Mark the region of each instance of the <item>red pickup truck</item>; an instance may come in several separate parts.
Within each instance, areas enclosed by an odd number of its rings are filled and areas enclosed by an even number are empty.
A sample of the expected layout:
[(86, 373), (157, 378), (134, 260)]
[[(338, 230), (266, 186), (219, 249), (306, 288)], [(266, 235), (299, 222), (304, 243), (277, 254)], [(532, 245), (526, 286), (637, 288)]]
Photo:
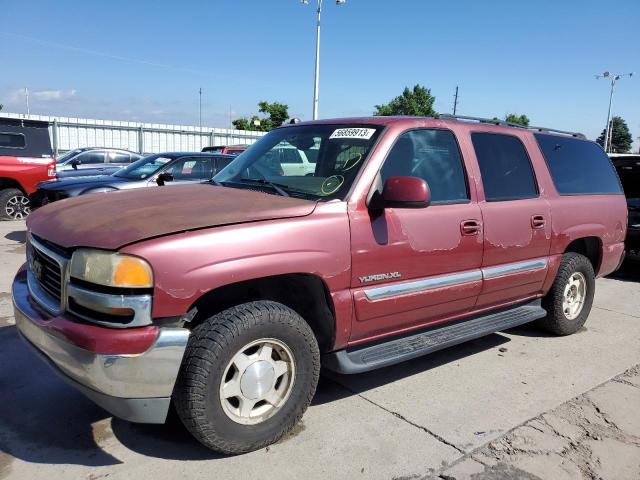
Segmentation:
[(0, 219), (7, 220), (22, 220), (30, 213), (29, 195), (37, 191), (37, 183), (55, 178), (56, 174), (55, 160), (53, 158), (47, 122), (0, 117)]
[[(597, 278), (617, 269), (623, 257), (628, 208), (616, 172), (601, 147), (576, 133), (521, 127), (483, 119), (447, 118), (377, 117), (318, 121), (285, 126), (269, 133), (214, 177), (210, 185), (135, 190), (75, 198), (43, 207), (28, 218), (27, 262), (14, 279), (13, 296), (17, 329), (67, 380), (114, 415), (136, 422), (163, 423), (172, 401), (185, 427), (204, 445), (225, 453), (248, 452), (275, 442), (297, 423), (314, 395), (321, 365), (337, 372), (358, 373), (389, 365), (531, 321), (552, 334), (568, 335), (581, 329), (590, 314)], [(288, 176), (271, 168), (270, 152), (285, 143), (301, 150), (318, 149), (315, 173)]]

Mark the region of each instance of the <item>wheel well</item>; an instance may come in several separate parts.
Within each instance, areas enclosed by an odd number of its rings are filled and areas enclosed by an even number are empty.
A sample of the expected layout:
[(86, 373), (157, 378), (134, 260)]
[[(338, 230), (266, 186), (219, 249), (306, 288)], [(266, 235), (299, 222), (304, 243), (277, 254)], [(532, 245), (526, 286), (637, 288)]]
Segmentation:
[(310, 274), (287, 274), (250, 280), (223, 286), (208, 292), (199, 298), (192, 306), (197, 308), (197, 313), (190, 325), (195, 326), (213, 315), (238, 304), (259, 300), (269, 300), (282, 303), (298, 313), (310, 326), (318, 342), (321, 352), (325, 352), (330, 350), (335, 340), (335, 315), (331, 298), (327, 286), (321, 278)]
[(10, 178), (0, 178), (0, 190), (11, 188), (16, 188), (20, 190), (24, 193), (24, 189), (22, 187), (19, 182), (14, 179)]
[(589, 259), (597, 276), (600, 266), (602, 255), (602, 241), (597, 237), (584, 237), (573, 241), (566, 247), (565, 252), (572, 252), (581, 254)]

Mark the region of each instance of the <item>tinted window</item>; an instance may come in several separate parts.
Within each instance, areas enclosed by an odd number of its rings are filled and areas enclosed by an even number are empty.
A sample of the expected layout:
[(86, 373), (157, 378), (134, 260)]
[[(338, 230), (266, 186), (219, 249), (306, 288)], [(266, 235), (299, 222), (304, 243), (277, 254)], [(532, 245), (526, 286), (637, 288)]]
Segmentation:
[(211, 162), (211, 158), (205, 157), (195, 158), (183, 158), (179, 160), (168, 169), (167, 172), (171, 173), (175, 180), (193, 181), (206, 180), (210, 179), (213, 174)]
[(512, 200), (538, 197), (538, 193), (535, 179), (530, 161), (523, 144), (517, 137), (509, 135), (486, 133), (473, 133), (471, 137), (481, 172), (486, 201)]
[(458, 146), (453, 133), (447, 130), (438, 130), (432, 129), (411, 131), (401, 135), (389, 154), (381, 170), (382, 182), (392, 176), (413, 176), (422, 178), (428, 183), (433, 203), (444, 202), (460, 202), (469, 200), (466, 181), (466, 176)]
[(114, 163), (129, 163), (130, 159), (129, 154), (123, 153), (113, 153), (109, 154), (109, 162)]
[(217, 166), (217, 171), (221, 170), (231, 163), (231, 161), (234, 159), (226, 158), (219, 158), (216, 160)]
[(0, 132), (0, 147), (11, 148), (17, 148), (21, 149), (25, 148), (25, 136), (21, 134), (17, 134), (11, 133)]
[(611, 162), (600, 146), (593, 142), (575, 138), (544, 134), (534, 134), (541, 149), (559, 194), (563, 195), (582, 194), (596, 194), (621, 193), (621, 187)]
[(93, 164), (97, 164), (104, 163), (105, 159), (105, 154), (101, 151), (90, 151), (92, 152), (87, 152), (79, 155), (75, 157), (82, 165)]

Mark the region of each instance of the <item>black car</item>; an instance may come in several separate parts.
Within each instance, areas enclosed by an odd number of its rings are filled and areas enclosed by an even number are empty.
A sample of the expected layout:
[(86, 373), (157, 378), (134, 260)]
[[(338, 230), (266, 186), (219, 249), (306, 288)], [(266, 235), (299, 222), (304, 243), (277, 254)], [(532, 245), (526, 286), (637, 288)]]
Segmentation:
[(56, 161), (57, 178), (64, 178), (80, 176), (101, 175), (109, 175), (117, 171), (135, 161), (139, 160), (143, 156), (138, 153), (122, 149), (110, 148), (87, 147), (72, 150), (58, 157)]
[(628, 209), (628, 225), (627, 236), (625, 242), (625, 248), (628, 259), (640, 260), (640, 154), (610, 154), (610, 157), (617, 171), (621, 181), (627, 201)]
[(135, 162), (111, 175), (106, 175), (63, 179), (39, 183), (37, 192), (31, 196), (32, 206), (39, 206), (62, 199), (90, 193), (101, 193), (125, 189), (209, 182), (216, 173), (233, 161), (237, 157), (229, 155), (219, 155), (203, 153), (179, 153), (174, 152), (150, 155)]

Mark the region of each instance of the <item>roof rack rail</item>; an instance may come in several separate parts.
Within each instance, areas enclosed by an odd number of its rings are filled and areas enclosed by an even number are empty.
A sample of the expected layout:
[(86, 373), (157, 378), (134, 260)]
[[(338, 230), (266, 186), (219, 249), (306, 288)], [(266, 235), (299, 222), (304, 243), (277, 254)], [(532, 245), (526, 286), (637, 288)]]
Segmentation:
[(583, 134), (578, 132), (573, 132), (550, 128), (533, 126), (525, 126), (518, 124), (495, 118), (491, 119), (479, 117), (455, 115), (449, 114), (438, 114), (436, 118), (474, 121), (502, 126), (506, 126), (543, 132), (556, 133), (570, 136), (578, 138), (584, 139), (587, 137)]

